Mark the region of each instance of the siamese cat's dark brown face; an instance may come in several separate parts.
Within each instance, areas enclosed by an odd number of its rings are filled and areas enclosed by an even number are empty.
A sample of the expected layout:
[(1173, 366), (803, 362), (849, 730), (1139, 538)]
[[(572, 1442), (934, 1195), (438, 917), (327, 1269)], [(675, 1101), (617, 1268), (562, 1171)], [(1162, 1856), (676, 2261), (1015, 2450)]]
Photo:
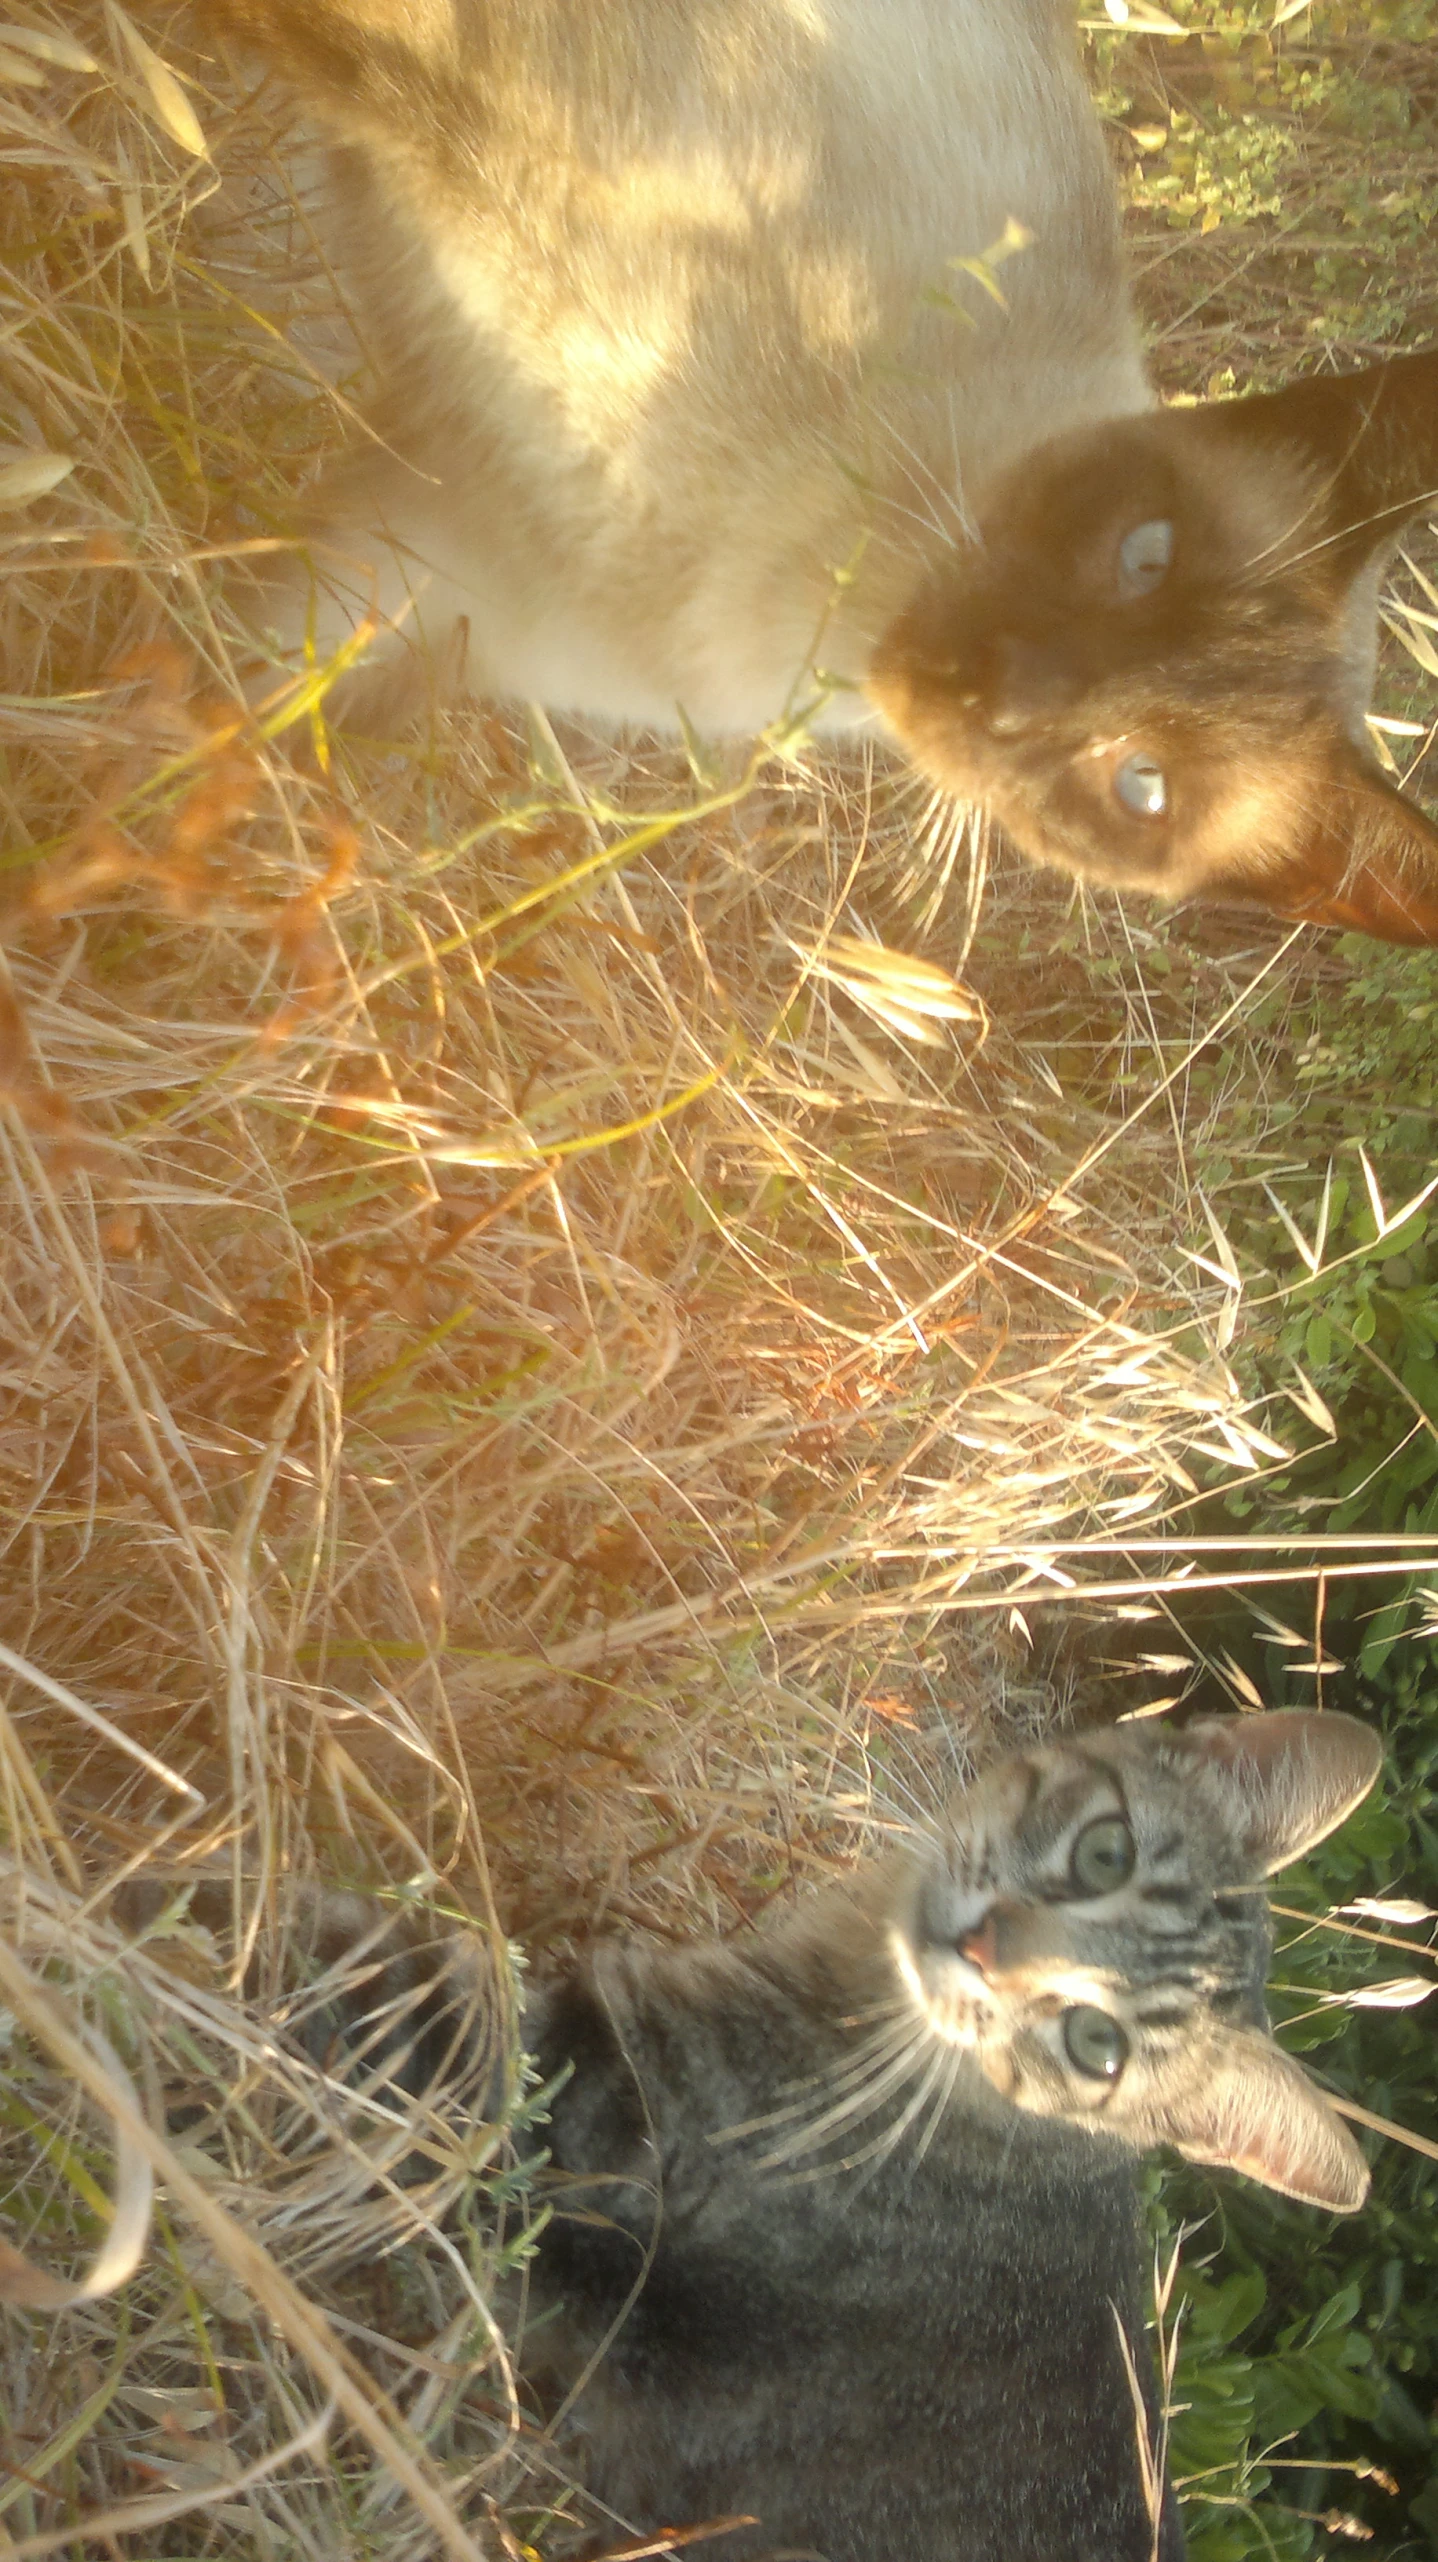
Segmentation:
[[(1088, 879), (1167, 898), (1256, 899), (1283, 914), (1345, 925), (1409, 943), (1438, 941), (1438, 830), (1382, 778), (1365, 742), (1380, 571), (1438, 440), (1438, 388), (1421, 357), (1365, 375), (1256, 400), (1129, 419), (1059, 439), (1031, 455), (988, 494), (974, 547), (937, 572), (882, 640), (870, 681), (870, 693), (911, 758), (945, 789), (988, 810), (1025, 854)], [(1372, 451), (1371, 406), (1396, 377), (1417, 413)]]

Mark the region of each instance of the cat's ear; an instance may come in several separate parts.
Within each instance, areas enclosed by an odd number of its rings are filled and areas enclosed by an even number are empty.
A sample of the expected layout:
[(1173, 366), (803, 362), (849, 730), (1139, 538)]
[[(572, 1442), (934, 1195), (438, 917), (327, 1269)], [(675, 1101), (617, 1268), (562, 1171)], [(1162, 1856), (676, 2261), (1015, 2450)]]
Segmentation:
[(1409, 519), (1430, 506), (1438, 491), (1438, 349), (1428, 349), (1346, 375), (1310, 375), (1274, 392), (1201, 406), (1191, 413), (1195, 435), (1231, 462), (1282, 468), (1296, 459), (1317, 475), (1310, 497), (1294, 528), (1314, 566), (1345, 580), (1358, 564), (1386, 551)]
[(1241, 1804), (1240, 1822), (1245, 1849), (1259, 1872), (1269, 1874), (1299, 1857), (1338, 1826), (1371, 1789), (1381, 1769), (1382, 1747), (1377, 1733), (1354, 1718), (1333, 1712), (1278, 1711), (1193, 1723), (1183, 1731), (1183, 1743), (1221, 1766), (1235, 1785)]
[(1213, 2068), (1207, 2069), (1194, 2101), (1168, 2137), (1189, 2160), (1235, 2170), (1298, 2200), (1339, 2213), (1352, 2213), (1364, 2204), (1371, 2178), (1361, 2149), (1330, 2105), (1294, 2060), (1258, 2031), (1231, 2031)]
[(1345, 743), (1329, 771), (1306, 786), (1312, 809), (1299, 824), (1296, 852), (1282, 869), (1239, 884), (1243, 891), (1286, 916), (1368, 934), (1393, 943), (1426, 946), (1438, 944), (1438, 826)]

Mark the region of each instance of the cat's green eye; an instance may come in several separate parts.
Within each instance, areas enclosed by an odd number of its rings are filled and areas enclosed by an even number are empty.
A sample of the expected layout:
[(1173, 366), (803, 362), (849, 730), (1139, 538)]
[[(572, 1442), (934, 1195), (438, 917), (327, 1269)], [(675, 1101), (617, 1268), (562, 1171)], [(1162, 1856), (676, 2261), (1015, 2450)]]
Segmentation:
[(1156, 519), (1146, 521), (1131, 529), (1121, 542), (1118, 555), (1120, 589), (1128, 597), (1145, 596), (1157, 590), (1173, 560), (1174, 530), (1171, 520)]
[(1070, 1885), (1076, 1896), (1098, 1897), (1122, 1887), (1132, 1876), (1136, 1855), (1132, 1832), (1126, 1820), (1118, 1814), (1098, 1817), (1081, 1830), (1074, 1841), (1070, 1858)]
[(1073, 2068), (1088, 2078), (1116, 2081), (1129, 2055), (1129, 2040), (1125, 2031), (1110, 2015), (1091, 2005), (1077, 2005), (1065, 2011), (1061, 2020), (1064, 2049)]

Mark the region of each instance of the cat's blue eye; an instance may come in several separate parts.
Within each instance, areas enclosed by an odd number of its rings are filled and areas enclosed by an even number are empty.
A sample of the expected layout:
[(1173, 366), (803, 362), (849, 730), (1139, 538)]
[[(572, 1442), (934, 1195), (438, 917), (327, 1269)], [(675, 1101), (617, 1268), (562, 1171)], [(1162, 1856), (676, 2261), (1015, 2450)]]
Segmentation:
[(1161, 817), (1167, 809), (1167, 784), (1164, 772), (1154, 759), (1144, 754), (1134, 754), (1116, 769), (1113, 779), (1115, 793), (1126, 809), (1139, 816), (1154, 818)]
[(1125, 2031), (1113, 2017), (1094, 2006), (1078, 2005), (1065, 2010), (1062, 2019), (1062, 2035), (1065, 2051), (1072, 2066), (1087, 2078), (1116, 2082), (1129, 2056), (1129, 2040)]
[(1132, 528), (1120, 543), (1118, 556), (1119, 584), (1124, 596), (1139, 597), (1153, 593), (1161, 583), (1172, 561), (1174, 548), (1174, 530), (1171, 520), (1154, 519)]
[(1070, 1855), (1070, 1887), (1076, 1896), (1096, 1897), (1123, 1887), (1133, 1875), (1136, 1854), (1133, 1836), (1127, 1820), (1117, 1814), (1097, 1817), (1077, 1834)]

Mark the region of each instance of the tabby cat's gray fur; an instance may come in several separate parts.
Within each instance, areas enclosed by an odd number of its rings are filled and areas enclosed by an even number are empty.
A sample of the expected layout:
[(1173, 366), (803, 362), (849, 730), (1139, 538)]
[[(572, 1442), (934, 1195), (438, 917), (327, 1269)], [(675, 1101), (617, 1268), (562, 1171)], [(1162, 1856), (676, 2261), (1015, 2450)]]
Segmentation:
[[(323, 659), (370, 601), (405, 624), (390, 644), (472, 684), (611, 722), (751, 734), (806, 700), (820, 730), (888, 729), (941, 789), (989, 810), (1030, 856), (1167, 897), (1237, 895), (1410, 942), (1438, 940), (1438, 830), (1381, 779), (1366, 736), (1379, 565), (1402, 524), (1438, 485), (1438, 356), (1409, 358), (1278, 397), (1157, 413), (1120, 260), (1117, 192), (1062, 0), (195, 0), (202, 24), (231, 31), (283, 70), (334, 150), (325, 244), (352, 297), (379, 387), (368, 434), (317, 509), (331, 540), (311, 638)], [(297, 643), (310, 601), (301, 586), (270, 610)]]
[[(1149, 2516), (1137, 2437), (1159, 2441), (1134, 2172), (1141, 2149), (1162, 2142), (1338, 2212), (1357, 2208), (1368, 2186), (1362, 2155), (1335, 2113), (1269, 2036), (1262, 1993), (1271, 1933), (1261, 1880), (1335, 1826), (1373, 1783), (1380, 1751), (1372, 1733), (1344, 1716), (1276, 1714), (1167, 1730), (1141, 1722), (1012, 1755), (957, 1798), (927, 1840), (869, 1866), (764, 1934), (673, 1949), (634, 1940), (602, 1947), (528, 1993), (523, 2036), (545, 2077), (563, 2076), (547, 2131), (554, 2209), (530, 2276), (530, 2322), (542, 2390), (578, 2393), (579, 2459), (594, 2493), (639, 2533), (752, 2515), (712, 2547), (721, 2556), (814, 2554), (846, 2562), (1174, 2562), (1183, 2544), (1171, 2493)], [(490, 2005), (486, 1943), (468, 1937), (392, 1957), (368, 1995), (381, 2038), (407, 2046), (406, 2078), (492, 2079), (464, 2013)], [(1121, 2324), (1141, 2386), (1140, 2413), (1118, 2336)]]

